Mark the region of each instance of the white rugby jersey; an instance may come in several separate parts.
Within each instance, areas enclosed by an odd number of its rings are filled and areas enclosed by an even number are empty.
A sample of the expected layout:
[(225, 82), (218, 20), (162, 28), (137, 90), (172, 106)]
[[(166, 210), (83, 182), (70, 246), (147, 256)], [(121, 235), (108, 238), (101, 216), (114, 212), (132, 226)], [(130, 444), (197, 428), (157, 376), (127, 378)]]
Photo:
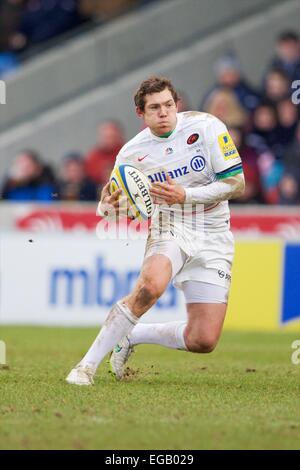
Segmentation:
[[(166, 182), (166, 173), (179, 184), (186, 188), (191, 188), (208, 185), (213, 182), (242, 172), (241, 159), (225, 125), (217, 118), (207, 113), (192, 111), (177, 114), (177, 125), (169, 137), (156, 137), (147, 127), (122, 147), (116, 159), (116, 165), (125, 164), (131, 164), (146, 174), (151, 182)], [(171, 231), (186, 251), (195, 251), (187, 249), (187, 238), (190, 242), (203, 231), (221, 231), (228, 230), (230, 214), (227, 201), (217, 203), (206, 206), (199, 204), (185, 208), (182, 216), (182, 207), (159, 206), (152, 218), (152, 227), (157, 225), (159, 221), (164, 225), (167, 221), (170, 225), (170, 214), (172, 213)]]

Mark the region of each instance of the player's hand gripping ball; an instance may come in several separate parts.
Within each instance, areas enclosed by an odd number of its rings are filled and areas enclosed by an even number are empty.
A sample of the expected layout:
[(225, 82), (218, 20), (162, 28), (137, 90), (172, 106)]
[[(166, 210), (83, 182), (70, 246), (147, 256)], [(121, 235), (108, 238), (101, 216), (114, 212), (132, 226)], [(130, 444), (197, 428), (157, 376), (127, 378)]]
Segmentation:
[(152, 197), (150, 193), (150, 183), (146, 175), (132, 165), (124, 164), (114, 168), (110, 178), (110, 191), (112, 195), (116, 190), (121, 189), (123, 193), (126, 197), (130, 215), (134, 218), (147, 220), (152, 216), (154, 209), (154, 205)]

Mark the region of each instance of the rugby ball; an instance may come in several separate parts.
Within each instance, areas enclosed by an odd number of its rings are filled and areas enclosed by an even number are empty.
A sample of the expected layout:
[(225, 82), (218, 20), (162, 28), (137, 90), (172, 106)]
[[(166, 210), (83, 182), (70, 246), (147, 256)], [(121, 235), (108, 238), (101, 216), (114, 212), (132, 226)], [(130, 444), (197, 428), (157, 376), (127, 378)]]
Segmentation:
[(122, 189), (127, 198), (131, 215), (135, 218), (148, 219), (152, 216), (154, 209), (154, 204), (150, 192), (150, 183), (146, 175), (145, 175), (139, 170), (133, 166), (128, 164), (122, 164), (114, 168), (110, 178), (110, 192), (112, 193), (118, 189)]

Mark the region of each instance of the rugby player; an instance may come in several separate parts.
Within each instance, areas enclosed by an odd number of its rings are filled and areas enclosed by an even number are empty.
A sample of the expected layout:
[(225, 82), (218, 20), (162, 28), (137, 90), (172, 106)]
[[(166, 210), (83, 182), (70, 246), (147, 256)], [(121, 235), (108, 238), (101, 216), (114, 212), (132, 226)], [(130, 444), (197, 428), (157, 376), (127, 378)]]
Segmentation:
[[(234, 251), (234, 241), (230, 228), (228, 200), (242, 195), (245, 186), (241, 159), (225, 125), (218, 119), (210, 114), (194, 111), (177, 113), (178, 95), (172, 83), (164, 77), (153, 76), (142, 82), (135, 95), (136, 112), (148, 126), (127, 143), (118, 154), (115, 165), (130, 163), (147, 175), (152, 184), (151, 192), (155, 202), (161, 210), (153, 216), (140, 275), (132, 292), (112, 307), (100, 332), (87, 353), (66, 379), (68, 383), (80, 385), (92, 385), (97, 366), (109, 352), (113, 351), (110, 359), (112, 371), (119, 380), (123, 377), (126, 363), (135, 345), (143, 343), (157, 344), (176, 349), (199, 353), (213, 352), (220, 336), (226, 312), (231, 278), (231, 268)], [(138, 323), (141, 316), (150, 309), (164, 292), (172, 279), (175, 286), (184, 292), (188, 320), (153, 324)], [(111, 208), (120, 211), (119, 197), (121, 189), (110, 195), (108, 182), (103, 189), (100, 204), (101, 213), (107, 214)], [(184, 213), (183, 220), (178, 214), (185, 205), (193, 209)], [(170, 223), (170, 214), (172, 210), (175, 215)], [(161, 233), (167, 236), (156, 236)]]

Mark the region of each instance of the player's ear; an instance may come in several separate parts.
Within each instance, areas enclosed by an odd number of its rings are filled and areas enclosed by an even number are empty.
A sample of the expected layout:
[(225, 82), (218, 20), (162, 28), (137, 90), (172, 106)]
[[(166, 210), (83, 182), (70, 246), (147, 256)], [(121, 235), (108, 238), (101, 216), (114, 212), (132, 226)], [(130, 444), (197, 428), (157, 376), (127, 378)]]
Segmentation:
[(140, 107), (136, 107), (136, 113), (139, 118), (143, 118), (144, 114), (144, 112), (143, 109), (142, 111)]

